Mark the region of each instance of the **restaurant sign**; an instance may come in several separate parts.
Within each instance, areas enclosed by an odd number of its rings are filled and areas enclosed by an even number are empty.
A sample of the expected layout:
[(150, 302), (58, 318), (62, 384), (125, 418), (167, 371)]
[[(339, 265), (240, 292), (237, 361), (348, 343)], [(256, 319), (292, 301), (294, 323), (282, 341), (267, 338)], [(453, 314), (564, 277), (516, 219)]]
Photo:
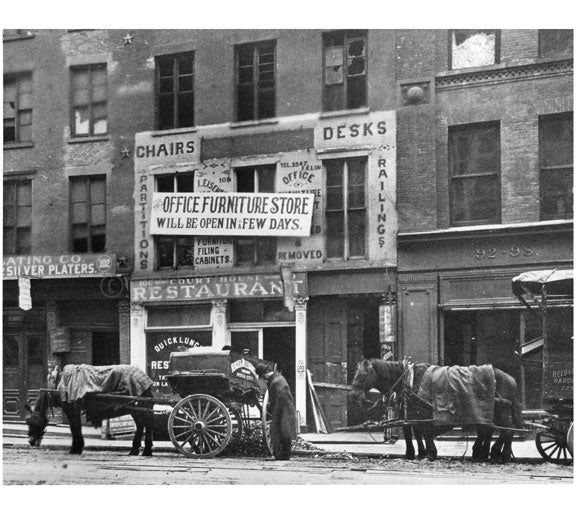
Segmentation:
[(314, 204), (314, 194), (280, 193), (153, 193), (151, 223), (150, 233), (157, 235), (180, 235), (247, 236), (306, 237), (310, 235), (311, 220)]
[[(131, 285), (131, 302), (151, 302), (166, 301), (195, 300), (269, 298), (280, 298), (284, 296), (284, 285), (280, 274), (259, 274), (257, 275), (242, 275), (199, 277), (189, 277), (165, 279), (132, 280)], [(292, 294), (296, 297), (307, 296), (307, 282), (305, 273), (292, 273)]]
[(116, 254), (67, 254), (63, 255), (37, 255), (3, 256), (3, 279), (17, 279), (19, 275), (25, 275), (34, 278), (72, 278), (112, 276), (116, 275)]

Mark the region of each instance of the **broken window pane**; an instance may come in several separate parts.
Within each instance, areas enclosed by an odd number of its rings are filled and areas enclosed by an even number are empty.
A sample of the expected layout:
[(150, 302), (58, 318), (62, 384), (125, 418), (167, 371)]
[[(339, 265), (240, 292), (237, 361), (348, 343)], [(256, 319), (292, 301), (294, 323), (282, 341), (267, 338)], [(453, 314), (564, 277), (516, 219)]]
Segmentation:
[(452, 30), (452, 69), (457, 69), (495, 64), (497, 62), (496, 49), (496, 30)]

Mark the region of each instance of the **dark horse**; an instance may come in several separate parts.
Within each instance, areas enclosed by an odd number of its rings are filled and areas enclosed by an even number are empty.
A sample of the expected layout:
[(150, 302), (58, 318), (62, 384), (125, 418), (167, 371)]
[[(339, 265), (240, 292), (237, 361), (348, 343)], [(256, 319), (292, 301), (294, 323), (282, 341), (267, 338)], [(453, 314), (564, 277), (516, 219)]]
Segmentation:
[[(24, 405), (27, 412), (26, 421), (28, 428), (28, 439), (31, 446), (39, 447), (48, 424), (47, 410), (52, 407), (61, 407), (68, 420), (72, 437), (71, 454), (81, 454), (84, 447), (84, 439), (82, 434), (81, 413), (85, 412), (88, 419), (96, 425), (104, 419), (119, 417), (128, 414), (132, 415), (136, 425), (136, 430), (129, 455), (138, 455), (143, 434), (145, 430), (145, 445), (142, 456), (152, 456), (154, 417), (152, 408), (153, 402), (135, 400), (131, 405), (120, 398), (116, 401), (108, 399), (103, 401), (97, 394), (86, 394), (81, 398), (66, 401), (62, 399), (62, 393), (66, 388), (64, 376), (73, 366), (66, 366), (57, 380), (58, 385), (57, 390), (41, 389), (32, 410), (28, 404)], [(133, 377), (141, 385), (137, 392), (139, 397), (152, 399), (151, 379), (136, 367), (125, 365), (98, 367), (82, 365), (93, 370), (110, 369), (111, 373), (119, 373), (125, 378), (108, 380), (108, 385), (112, 384), (112, 388), (103, 390), (119, 397), (129, 395), (125, 387), (127, 377)]]
[[(419, 363), (413, 365), (413, 380), (411, 386), (406, 385), (406, 365), (402, 362), (385, 361), (380, 359), (365, 359), (359, 363), (352, 385), (352, 397), (359, 404), (370, 389), (375, 388), (385, 395), (389, 395), (395, 391), (400, 398), (408, 398), (408, 404), (401, 407), (408, 419), (419, 420), (432, 420), (432, 406), (417, 396), (424, 374), (431, 364)], [(520, 426), (520, 414), (516, 396), (516, 382), (514, 378), (494, 367), (495, 383), (494, 423), (502, 427)], [(490, 450), (491, 441), (494, 428), (489, 425), (478, 424), (474, 426), (477, 433), (472, 455), (473, 460), (489, 460), (505, 463), (510, 461), (512, 457), (511, 447), (513, 435), (511, 430), (501, 429), (498, 438)], [(417, 441), (419, 458), (426, 457), (433, 461), (437, 456), (437, 450), (434, 441), (434, 437), (449, 429), (448, 426), (436, 425), (431, 422), (402, 427), (406, 445), (406, 458), (411, 459), (416, 458), (412, 439), (412, 431)], [(422, 444), (422, 435), (427, 445)], [(406, 386), (410, 391), (403, 390)]]

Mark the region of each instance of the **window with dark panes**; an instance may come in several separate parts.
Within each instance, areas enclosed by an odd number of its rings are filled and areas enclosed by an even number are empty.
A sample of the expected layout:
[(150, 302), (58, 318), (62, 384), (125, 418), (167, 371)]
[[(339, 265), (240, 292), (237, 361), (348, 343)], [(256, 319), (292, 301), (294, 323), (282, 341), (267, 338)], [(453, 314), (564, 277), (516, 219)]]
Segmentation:
[(359, 108), (367, 105), (367, 96), (366, 73), (367, 69), (366, 52), (366, 33), (362, 31), (340, 31), (324, 35), (324, 54), (323, 59), (324, 71), (323, 75), (324, 91), (323, 102), (325, 111), (329, 111)]
[[(276, 262), (276, 238), (270, 237), (237, 237), (235, 241), (235, 246), (236, 266), (243, 266), (272, 264)], [(275, 172), (275, 166), (257, 166), (255, 167), (238, 168), (235, 170), (236, 178), (236, 188), (237, 192), (246, 193), (270, 193), (274, 192)]]
[(70, 183), (72, 246), (72, 253), (91, 253), (104, 252), (106, 248), (106, 181), (104, 176), (91, 176), (89, 177), (71, 177)]
[(451, 187), (450, 191), (451, 207), (451, 221), (453, 225), (461, 225), (495, 223), (499, 223), (501, 218), (500, 209), (500, 133), (499, 122), (449, 127), (449, 160)]
[(326, 250), (327, 258), (335, 258), (344, 259), (365, 257), (366, 216), (365, 180), (367, 159), (363, 157), (356, 158), (328, 160), (324, 161), (326, 177)]
[(236, 99), (237, 121), (259, 120), (274, 117), (276, 112), (275, 69), (276, 41), (271, 41), (252, 44), (236, 46)]
[(573, 54), (573, 30), (560, 30), (546, 29), (544, 30), (539, 30), (539, 53), (540, 57), (547, 57), (568, 56)]
[[(156, 244), (157, 268), (169, 268), (173, 269), (184, 268), (192, 268), (194, 259), (194, 237), (188, 236), (156, 236)], [(178, 173), (180, 174), (156, 175), (156, 191), (165, 193), (178, 192), (194, 192), (194, 173)]]
[(11, 143), (28, 142), (32, 141), (32, 77), (29, 75), (23, 75), (12, 77), (4, 77), (3, 94), (3, 124), (4, 134), (3, 139), (4, 143)]
[(85, 137), (103, 135), (107, 134), (107, 69), (106, 64), (93, 64), (85, 66), (71, 68), (72, 77), (71, 81), (72, 103), (72, 137)]
[(162, 130), (194, 126), (194, 52), (188, 52), (179, 54), (157, 57), (156, 62), (157, 90), (157, 129)]
[(573, 219), (573, 112), (543, 116), (539, 118), (540, 175), (540, 216), (541, 220), (562, 219)]
[(500, 44), (500, 32), (497, 30), (485, 29), (468, 29), (464, 30), (450, 30), (450, 49), (451, 69), (459, 69), (471, 67), (483, 66), (495, 64), (499, 62)]
[(11, 255), (31, 254), (32, 199), (32, 183), (30, 180), (22, 181), (4, 182), (3, 187), (3, 248), (4, 254)]

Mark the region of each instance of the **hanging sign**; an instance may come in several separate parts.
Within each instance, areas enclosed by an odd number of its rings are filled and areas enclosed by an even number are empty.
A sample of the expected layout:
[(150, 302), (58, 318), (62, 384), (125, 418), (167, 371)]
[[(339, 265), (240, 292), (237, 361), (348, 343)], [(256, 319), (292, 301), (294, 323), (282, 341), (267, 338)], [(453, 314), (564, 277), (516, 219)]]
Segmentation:
[(32, 308), (31, 291), (31, 282), (30, 277), (21, 275), (18, 277), (19, 293), (19, 307), (24, 310), (29, 310)]
[(310, 235), (311, 220), (314, 204), (314, 194), (278, 193), (153, 193), (150, 233), (158, 235), (206, 235), (277, 236), (305, 237)]

